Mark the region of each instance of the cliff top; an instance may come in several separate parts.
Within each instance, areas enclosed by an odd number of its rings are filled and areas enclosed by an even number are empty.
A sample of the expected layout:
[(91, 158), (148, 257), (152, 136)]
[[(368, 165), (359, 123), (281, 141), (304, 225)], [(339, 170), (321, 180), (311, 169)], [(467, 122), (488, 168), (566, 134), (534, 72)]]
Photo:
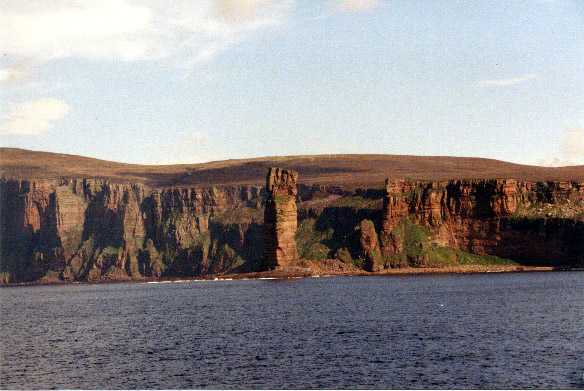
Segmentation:
[(297, 191), (298, 173), (292, 170), (284, 169), (274, 167), (269, 169), (266, 178), (266, 188), (270, 193), (275, 194), (283, 194), (297, 196)]
[(63, 177), (101, 177), (117, 182), (139, 182), (152, 187), (235, 184), (264, 184), (266, 172), (270, 167), (281, 166), (297, 171), (300, 175), (300, 182), (305, 184), (366, 185), (381, 185), (387, 177), (427, 180), (445, 180), (455, 178), (476, 179), (497, 178), (513, 178), (521, 180), (571, 180), (584, 181), (584, 166), (560, 167), (556, 168), (522, 165), (491, 159), (459, 157), (391, 155), (323, 155), (272, 157), (220, 161), (200, 164), (165, 165), (140, 165), (119, 163), (79, 156), (9, 148), (0, 148), (0, 176), (36, 179), (47, 179)]

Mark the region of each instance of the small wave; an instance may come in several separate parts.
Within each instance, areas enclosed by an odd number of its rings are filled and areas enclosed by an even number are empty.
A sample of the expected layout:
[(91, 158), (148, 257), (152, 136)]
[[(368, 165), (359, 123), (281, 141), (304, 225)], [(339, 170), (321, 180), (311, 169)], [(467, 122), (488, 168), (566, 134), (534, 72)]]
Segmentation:
[(146, 284), (163, 284), (178, 283), (182, 283), (189, 282), (192, 280), (166, 280), (162, 281), (147, 281)]

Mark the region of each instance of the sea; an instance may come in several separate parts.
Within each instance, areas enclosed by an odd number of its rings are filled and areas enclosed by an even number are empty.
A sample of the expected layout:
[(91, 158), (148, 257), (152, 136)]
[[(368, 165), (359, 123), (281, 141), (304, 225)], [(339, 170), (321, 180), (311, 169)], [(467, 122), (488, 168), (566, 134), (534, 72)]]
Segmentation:
[(520, 273), (336, 277), (290, 279), (58, 285), (5, 287), (0, 289), (0, 387), (14, 389), (231, 389), (390, 388), (395, 389), (492, 388), (584, 388), (584, 272), (524, 272)]

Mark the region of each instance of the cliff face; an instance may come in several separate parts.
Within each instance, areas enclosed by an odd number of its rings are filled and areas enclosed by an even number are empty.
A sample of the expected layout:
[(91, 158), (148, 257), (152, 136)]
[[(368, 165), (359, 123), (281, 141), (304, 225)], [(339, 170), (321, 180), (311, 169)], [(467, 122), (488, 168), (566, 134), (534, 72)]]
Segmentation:
[[(137, 279), (143, 277), (192, 276), (216, 273), (262, 270), (268, 266), (284, 265), (297, 258), (326, 263), (334, 258), (350, 266), (372, 270), (404, 266), (439, 266), (449, 262), (476, 261), (467, 254), (499, 256), (527, 264), (564, 265), (584, 264), (584, 184), (572, 182), (520, 182), (512, 180), (485, 180), (433, 182), (392, 180), (382, 189), (347, 190), (339, 186), (296, 186), (297, 177), (280, 175), (267, 185), (268, 191), (258, 186), (233, 186), (149, 189), (139, 184), (118, 184), (92, 179), (43, 180), (0, 180), (0, 282), (41, 281), (87, 281)], [(264, 257), (276, 263), (267, 266)]]
[[(584, 256), (584, 227), (583, 218), (584, 184), (568, 182), (520, 182), (513, 180), (488, 180), (433, 182), (412, 182), (387, 180), (386, 184), (380, 236), (384, 256), (389, 259), (407, 251), (407, 224), (424, 228), (429, 237), (429, 244), (462, 250), (479, 255), (492, 255), (530, 262), (551, 263), (572, 263), (581, 262)], [(418, 259), (409, 259), (418, 265), (428, 262), (426, 249), (420, 249)]]
[(74, 179), (53, 181), (0, 180), (0, 199), (1, 279), (5, 282), (43, 280), (115, 280), (167, 275), (193, 275), (255, 267), (254, 262), (261, 260), (261, 214), (256, 212), (261, 205), (260, 187), (240, 186), (217, 188), (164, 189), (160, 191), (149, 191), (137, 184), (114, 184), (104, 181)]

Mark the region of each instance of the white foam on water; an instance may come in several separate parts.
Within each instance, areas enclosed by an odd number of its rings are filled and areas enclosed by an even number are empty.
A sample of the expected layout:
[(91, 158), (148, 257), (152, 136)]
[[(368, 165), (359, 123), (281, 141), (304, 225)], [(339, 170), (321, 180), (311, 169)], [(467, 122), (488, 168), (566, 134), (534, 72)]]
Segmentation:
[(180, 283), (186, 283), (194, 281), (206, 281), (204, 280), (167, 280), (163, 281), (148, 281), (144, 283), (149, 284), (161, 284)]

